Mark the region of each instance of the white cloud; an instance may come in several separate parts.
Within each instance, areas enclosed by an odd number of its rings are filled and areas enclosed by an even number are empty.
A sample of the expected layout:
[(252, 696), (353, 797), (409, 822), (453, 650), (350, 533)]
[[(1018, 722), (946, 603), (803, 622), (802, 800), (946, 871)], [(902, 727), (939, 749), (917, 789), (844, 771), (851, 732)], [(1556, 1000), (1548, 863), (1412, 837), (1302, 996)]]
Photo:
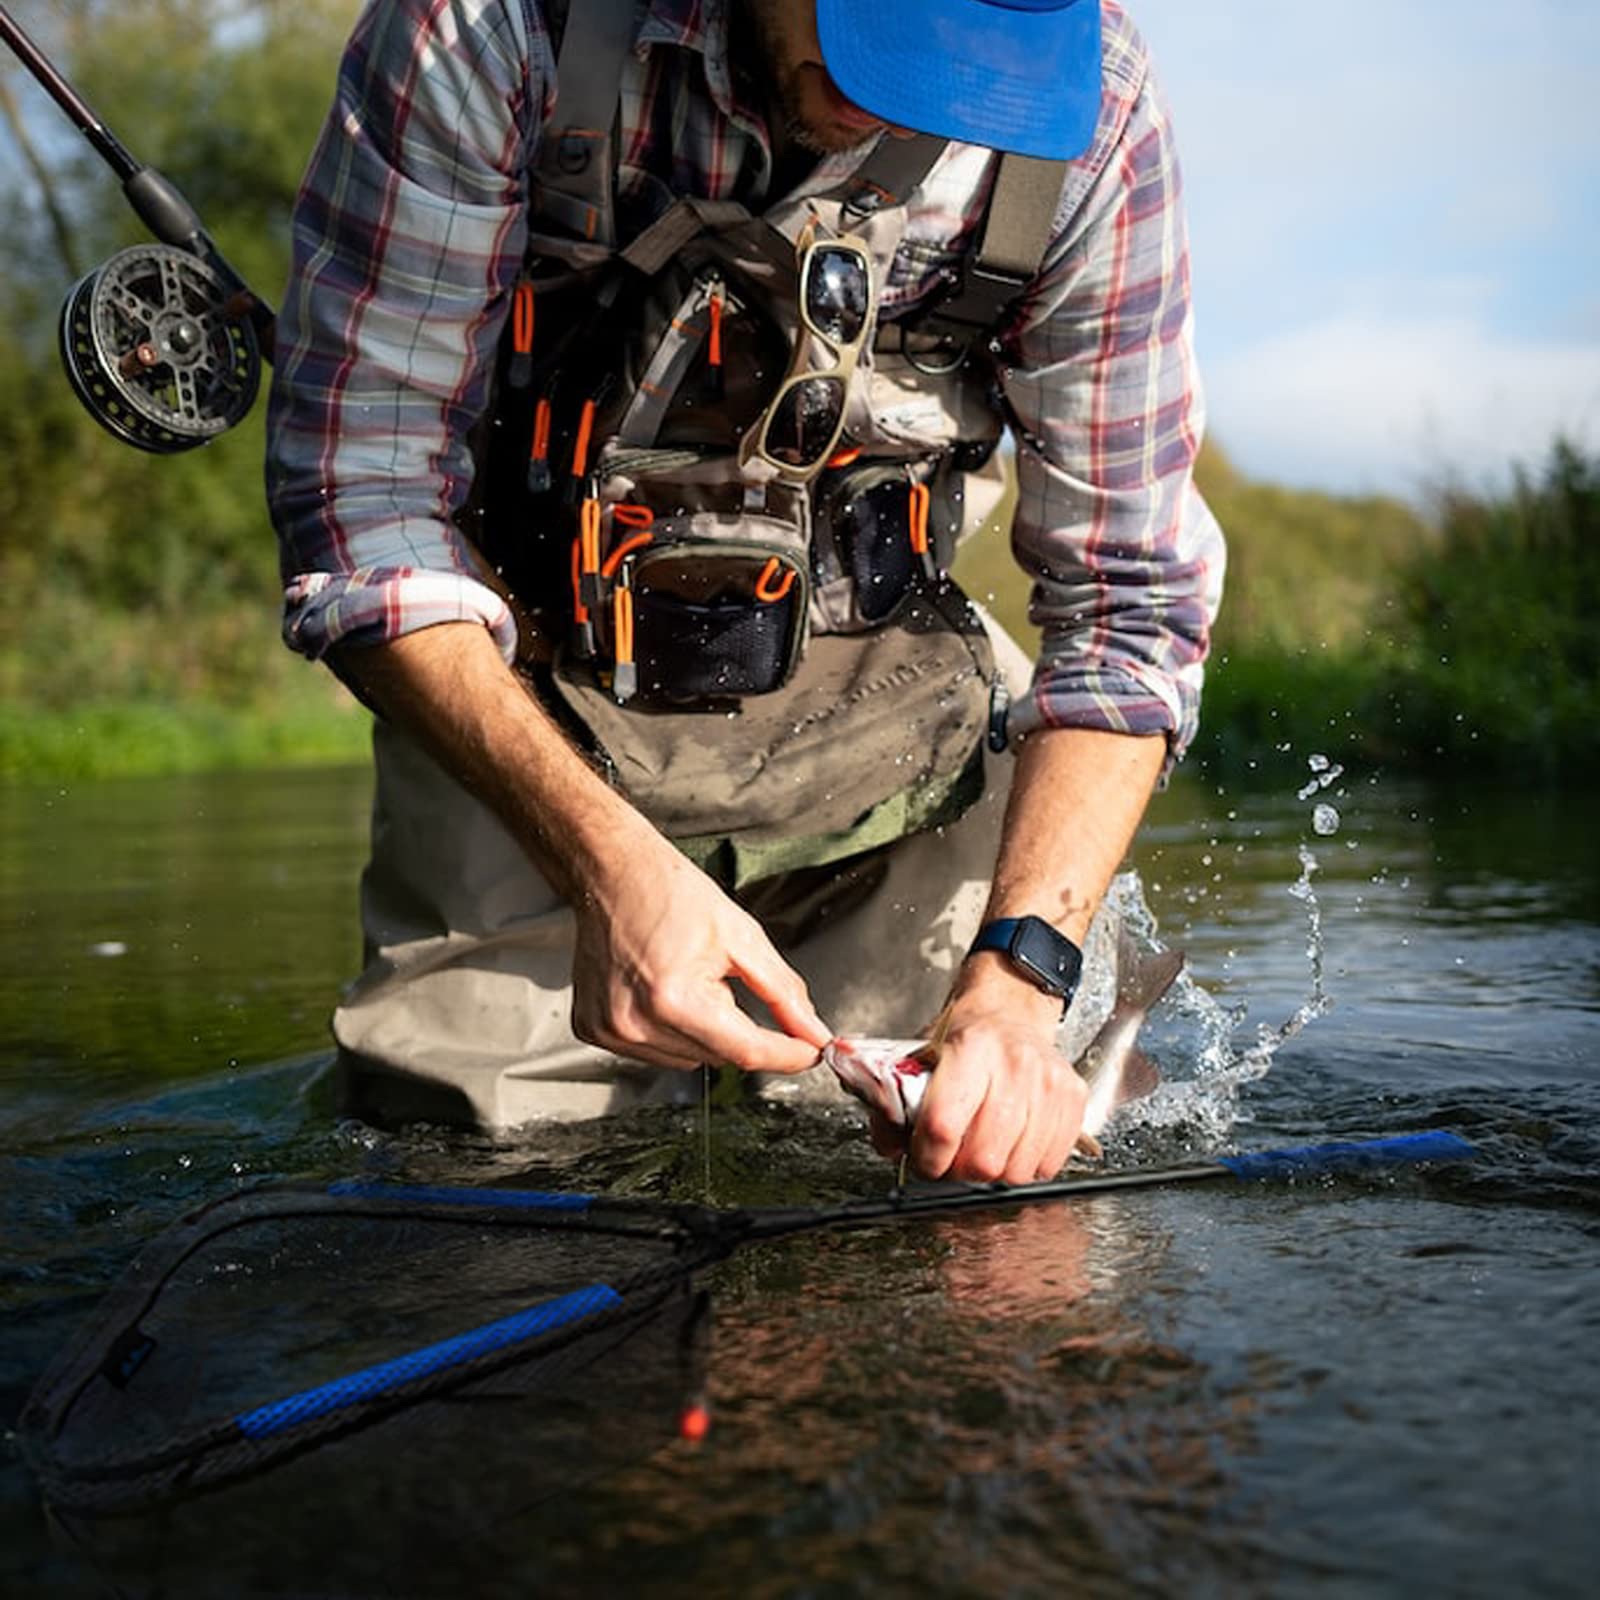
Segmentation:
[(1415, 494), (1448, 477), (1476, 484), (1503, 480), (1511, 462), (1540, 463), (1558, 431), (1593, 447), (1600, 445), (1600, 340), (1551, 344), (1498, 336), (1472, 315), (1455, 311), (1424, 315), (1361, 313), (1336, 315), (1248, 344), (1205, 364), (1212, 434), (1250, 474), (1355, 492), (1371, 490)]
[(1600, 447), (1600, 311), (1591, 276), (1600, 248), (1600, 10), (1589, 0), (1413, 0), (1351, 0), (1333, 9), (1251, 0), (1196, 7), (1191, 0), (1130, 0), (1172, 100), (1187, 182), (1198, 329), (1215, 435), (1248, 471), (1296, 483), (1414, 492), (1451, 471), (1477, 479), (1502, 474), (1510, 460), (1538, 461), (1559, 429)]

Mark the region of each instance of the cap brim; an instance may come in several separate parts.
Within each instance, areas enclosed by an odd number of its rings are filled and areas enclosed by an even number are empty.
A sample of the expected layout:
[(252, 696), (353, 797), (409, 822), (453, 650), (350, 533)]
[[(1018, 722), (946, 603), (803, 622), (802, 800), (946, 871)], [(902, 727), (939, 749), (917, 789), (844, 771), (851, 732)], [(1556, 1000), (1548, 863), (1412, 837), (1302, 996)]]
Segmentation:
[(867, 112), (895, 126), (1026, 155), (1061, 161), (1082, 155), (1093, 141), (1102, 99), (1101, 7), (1098, 0), (1081, 0), (1054, 10), (1022, 9), (970, 0), (817, 0), (817, 19), (824, 62), (838, 89)]

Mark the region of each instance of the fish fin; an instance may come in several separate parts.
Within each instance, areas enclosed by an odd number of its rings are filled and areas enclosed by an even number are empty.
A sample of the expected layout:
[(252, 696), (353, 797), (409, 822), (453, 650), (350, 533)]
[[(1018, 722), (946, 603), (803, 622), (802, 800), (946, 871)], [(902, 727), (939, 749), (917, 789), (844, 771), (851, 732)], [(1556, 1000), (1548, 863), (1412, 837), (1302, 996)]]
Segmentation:
[(1155, 1062), (1135, 1045), (1130, 1048), (1125, 1062), (1113, 1108), (1148, 1096), (1158, 1088), (1162, 1080), (1160, 1071)]
[(1119, 932), (1117, 965), (1118, 981), (1118, 1004), (1143, 1012), (1154, 1006), (1175, 981), (1185, 962), (1183, 951), (1150, 952), (1138, 946), (1124, 926)]

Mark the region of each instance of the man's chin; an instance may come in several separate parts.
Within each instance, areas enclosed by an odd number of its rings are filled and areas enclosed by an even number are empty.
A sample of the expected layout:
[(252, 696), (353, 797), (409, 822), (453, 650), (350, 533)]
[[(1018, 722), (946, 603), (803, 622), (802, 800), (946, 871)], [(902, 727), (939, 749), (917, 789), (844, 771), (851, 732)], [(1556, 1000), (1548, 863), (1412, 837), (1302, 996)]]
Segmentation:
[(789, 136), (794, 143), (811, 153), (819, 155), (829, 155), (851, 150), (875, 137), (882, 129), (881, 123), (865, 129), (840, 123), (818, 123), (793, 117), (789, 126)]

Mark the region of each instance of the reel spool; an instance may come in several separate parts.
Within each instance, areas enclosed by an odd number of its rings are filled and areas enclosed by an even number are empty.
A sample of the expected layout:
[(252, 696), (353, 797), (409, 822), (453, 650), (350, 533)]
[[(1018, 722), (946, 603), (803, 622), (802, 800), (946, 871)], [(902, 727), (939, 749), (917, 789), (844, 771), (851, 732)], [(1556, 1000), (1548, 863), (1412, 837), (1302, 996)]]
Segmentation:
[(124, 249), (75, 285), (64, 304), (60, 326), (61, 355), (72, 389), (91, 415), (117, 439), (158, 456), (178, 454), (206, 443), (236, 425), (248, 412), (260, 387), (261, 351), (248, 313), (251, 302), (200, 257), (171, 245), (151, 244)]

